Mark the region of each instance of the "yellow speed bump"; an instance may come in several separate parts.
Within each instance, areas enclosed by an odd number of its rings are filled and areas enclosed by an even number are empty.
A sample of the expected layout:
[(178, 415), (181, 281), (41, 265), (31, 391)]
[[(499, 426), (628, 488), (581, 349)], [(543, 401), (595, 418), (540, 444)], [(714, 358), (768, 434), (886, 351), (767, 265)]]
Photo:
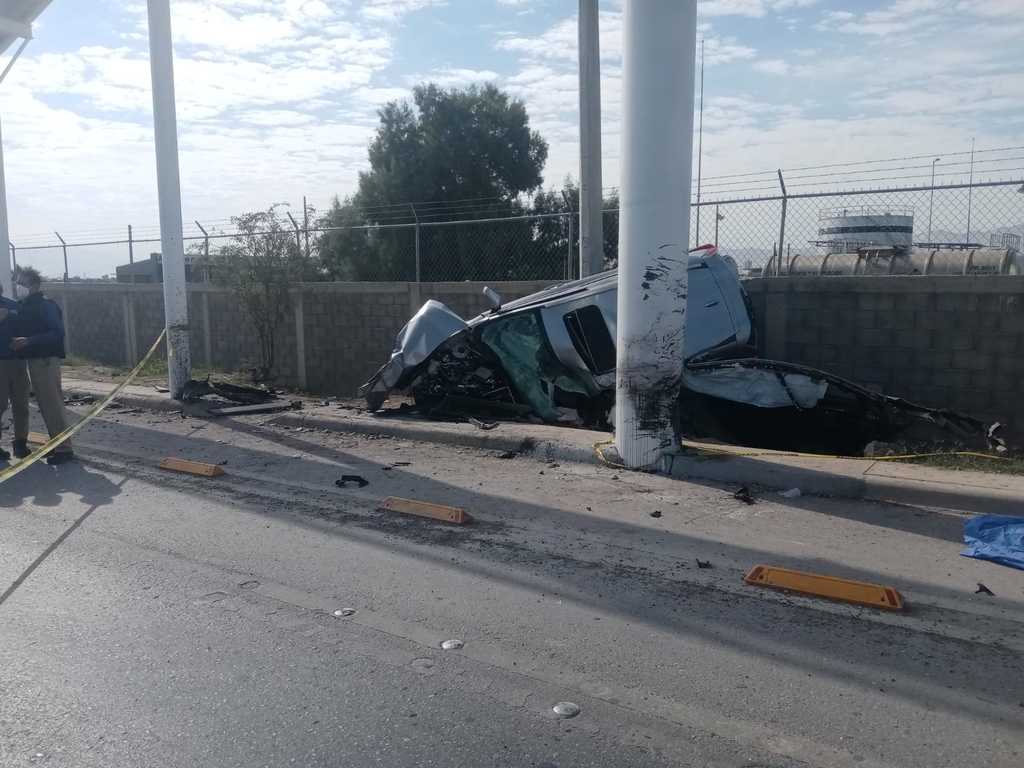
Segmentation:
[(461, 508), (421, 501), (396, 497), (387, 497), (380, 508), (389, 511), (419, 516), (456, 524), (466, 524), (471, 520), (470, 516)]
[(904, 606), (902, 598), (895, 588), (886, 586), (764, 565), (756, 565), (744, 577), (745, 584), (768, 587), (829, 599), (888, 610), (902, 610)]
[(221, 466), (207, 463), (169, 457), (161, 460), (159, 467), (162, 469), (202, 476), (207, 477), (215, 477), (226, 474)]

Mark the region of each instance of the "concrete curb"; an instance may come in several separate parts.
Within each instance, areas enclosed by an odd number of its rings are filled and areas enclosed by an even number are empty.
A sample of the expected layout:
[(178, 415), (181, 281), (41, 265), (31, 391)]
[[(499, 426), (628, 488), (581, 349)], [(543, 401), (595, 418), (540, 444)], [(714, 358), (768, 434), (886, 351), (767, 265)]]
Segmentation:
[[(1023, 514), (1024, 493), (975, 483), (938, 482), (870, 473), (872, 463), (850, 460), (734, 456), (713, 457), (677, 456), (672, 463), (670, 475), (683, 480), (703, 480), (732, 486), (749, 485), (771, 490), (799, 488), (802, 494), (871, 500), (944, 509), (973, 514)], [(459, 424), (427, 422), (396, 417), (327, 416), (313, 412), (291, 411), (272, 416), (273, 423), (291, 427), (313, 428), (345, 433), (382, 436), (496, 452), (514, 452), (546, 459), (591, 464), (601, 464), (592, 445), (608, 435), (543, 425), (511, 425), (504, 430), (482, 431)], [(186, 413), (200, 418), (207, 415), (202, 404), (182, 404), (161, 393), (145, 394), (127, 391), (117, 398), (123, 405), (157, 411)], [(68, 380), (66, 393), (95, 395), (104, 384)], [(520, 429), (519, 434), (509, 432), (512, 428)]]

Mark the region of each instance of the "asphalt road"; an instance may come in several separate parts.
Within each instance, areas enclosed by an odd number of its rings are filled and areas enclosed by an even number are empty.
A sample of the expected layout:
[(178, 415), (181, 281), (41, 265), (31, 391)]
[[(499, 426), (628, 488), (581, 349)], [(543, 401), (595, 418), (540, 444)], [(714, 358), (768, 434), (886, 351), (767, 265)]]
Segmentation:
[[(78, 440), (83, 463), (56, 468), (38, 465), (0, 487), (0, 765), (123, 766), (796, 766), (1020, 766), (1024, 760), (1024, 573), (957, 557), (961, 519), (912, 508), (771, 495), (748, 507), (720, 487), (521, 457), (509, 460), (458, 448), (282, 428), (258, 418), (209, 422), (138, 412), (101, 419)], [(742, 572), (761, 561), (894, 583), (911, 603), (907, 615), (891, 615), (744, 587)], [(375, 508), (386, 494), (464, 505), (476, 519), (465, 529), (390, 515)], [(213, 480), (161, 473), (153, 464), (165, 454), (226, 463), (227, 476)], [(332, 483), (342, 472), (364, 475), (369, 486), (341, 490)], [(551, 707), (562, 700), (579, 704), (579, 716), (560, 720)], [(441, 641), (464, 640), (461, 649), (441, 650)], [(973, 594), (981, 580), (996, 596)]]

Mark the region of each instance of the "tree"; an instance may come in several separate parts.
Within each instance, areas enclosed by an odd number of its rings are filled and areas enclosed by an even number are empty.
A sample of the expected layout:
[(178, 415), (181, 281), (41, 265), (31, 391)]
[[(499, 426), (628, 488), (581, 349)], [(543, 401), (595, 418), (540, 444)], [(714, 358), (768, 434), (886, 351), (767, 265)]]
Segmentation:
[[(504, 202), (513, 213), (523, 210), (518, 197), (539, 187), (549, 147), (539, 133), (531, 129), (524, 104), (492, 85), (445, 90), (431, 83), (415, 87), (412, 102), (390, 102), (379, 111), (380, 124), (367, 152), (371, 169), (360, 174), (358, 192), (343, 203), (336, 201), (319, 224), (329, 227), (377, 226), (373, 229), (326, 234), (319, 243), (322, 257), (331, 277), (349, 279), (414, 279), (414, 241), (409, 231), (384, 229), (386, 223), (414, 218), (409, 203), (423, 203), (423, 215), (431, 221), (430, 204), (449, 203), (447, 210), (457, 210), (459, 218), (485, 218), (496, 200)], [(500, 259), (502, 250), (518, 232), (501, 233), (482, 229), (475, 237), (441, 228), (421, 230), (421, 251), (446, 254), (445, 275), (427, 268), (423, 279), (469, 279), (473, 274), (492, 273), (483, 262)]]
[(317, 267), (306, 259), (295, 241), (293, 231), (282, 220), (278, 212), (279, 206), (273, 206), (267, 210), (243, 214), (230, 219), (237, 233), (230, 242), (210, 257), (210, 273), (214, 282), (228, 287), (236, 295), (257, 336), (259, 347), (259, 361), (252, 377), (257, 381), (269, 381), (275, 362), (277, 330), (291, 308), (289, 289), (294, 281), (316, 279)]

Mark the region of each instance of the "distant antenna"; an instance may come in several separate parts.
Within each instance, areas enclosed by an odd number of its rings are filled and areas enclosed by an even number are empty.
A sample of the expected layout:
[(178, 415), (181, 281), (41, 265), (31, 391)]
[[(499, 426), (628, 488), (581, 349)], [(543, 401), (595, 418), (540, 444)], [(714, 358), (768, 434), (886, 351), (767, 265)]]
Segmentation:
[(697, 192), (695, 237), (694, 246), (696, 247), (700, 245), (700, 215), (702, 164), (703, 107), (704, 97), (704, 40), (702, 37), (700, 51), (700, 86), (699, 109), (698, 144)]

